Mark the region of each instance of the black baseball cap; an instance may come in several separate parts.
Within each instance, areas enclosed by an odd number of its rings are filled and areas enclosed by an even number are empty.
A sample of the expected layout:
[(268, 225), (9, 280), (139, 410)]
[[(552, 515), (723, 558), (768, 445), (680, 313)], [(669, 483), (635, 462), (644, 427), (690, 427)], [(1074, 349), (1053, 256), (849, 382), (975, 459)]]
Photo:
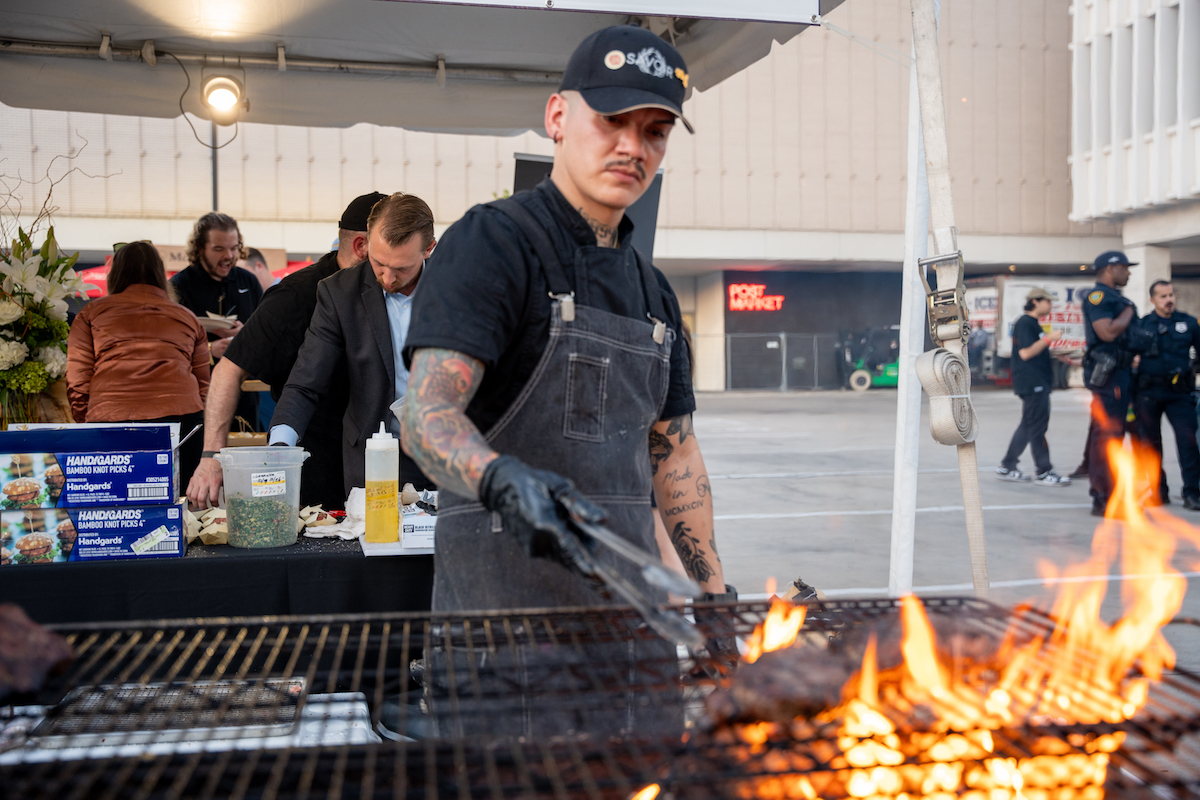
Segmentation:
[(1124, 252), (1115, 251), (1107, 251), (1099, 255), (1095, 260), (1093, 266), (1093, 271), (1098, 272), (1111, 265), (1118, 265), (1135, 266), (1139, 262), (1130, 262)]
[(588, 36), (574, 51), (564, 72), (559, 91), (577, 90), (592, 110), (605, 115), (613, 115), (643, 108), (659, 108), (670, 112), (680, 119), (690, 133), (694, 133), (693, 125), (683, 116), (681, 107), (687, 91), (688, 75), (685, 61), (673, 46), (646, 29), (630, 25), (621, 25), (601, 29)]
[(356, 197), (346, 208), (338, 224), (339, 229), (364, 233), (367, 229), (367, 222), (370, 212), (379, 201), (386, 199), (387, 195), (376, 192)]

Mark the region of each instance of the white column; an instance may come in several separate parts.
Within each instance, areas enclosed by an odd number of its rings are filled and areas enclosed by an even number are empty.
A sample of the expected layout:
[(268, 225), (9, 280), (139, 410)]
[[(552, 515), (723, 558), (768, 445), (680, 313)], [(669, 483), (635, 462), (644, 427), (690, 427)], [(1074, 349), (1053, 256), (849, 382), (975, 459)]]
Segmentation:
[(1135, 262), (1139, 265), (1130, 269), (1130, 280), (1123, 292), (1125, 296), (1135, 302), (1140, 317), (1153, 311), (1149, 296), (1149, 287), (1159, 280), (1171, 280), (1171, 261), (1169, 248), (1160, 246), (1144, 245), (1125, 248), (1125, 252), (1131, 262)]
[(721, 270), (696, 276), (695, 321), (696, 325), (695, 336), (696, 345), (695, 360), (695, 388), (701, 391), (724, 391), (726, 387), (725, 300), (724, 275)]

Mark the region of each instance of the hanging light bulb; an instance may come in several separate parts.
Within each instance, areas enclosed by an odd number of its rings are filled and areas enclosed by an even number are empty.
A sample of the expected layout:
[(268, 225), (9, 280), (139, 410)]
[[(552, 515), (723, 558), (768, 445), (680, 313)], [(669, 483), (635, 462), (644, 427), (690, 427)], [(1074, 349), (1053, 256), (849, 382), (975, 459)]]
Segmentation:
[(211, 120), (220, 125), (232, 125), (237, 119), (241, 108), (249, 109), (249, 102), (244, 96), (243, 87), (237, 79), (227, 75), (214, 75), (204, 81), (201, 92), (204, 105), (208, 108)]

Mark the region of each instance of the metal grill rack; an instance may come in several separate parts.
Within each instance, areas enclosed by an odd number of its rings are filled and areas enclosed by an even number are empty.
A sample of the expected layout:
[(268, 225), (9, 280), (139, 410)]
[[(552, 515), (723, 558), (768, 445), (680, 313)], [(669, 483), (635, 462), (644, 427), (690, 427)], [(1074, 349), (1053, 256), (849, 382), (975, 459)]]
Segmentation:
[[(63, 626), (78, 655), (71, 670), (36, 697), (17, 698), (20, 708), (0, 708), (0, 724), (19, 714), (45, 718), (29, 731), (28, 741), (0, 755), (0, 786), (9, 798), (374, 798), (624, 798), (651, 782), (677, 798), (737, 797), (742, 781), (779, 772), (779, 753), (786, 753), (797, 773), (832, 769), (828, 740), (773, 742), (752, 755), (691, 727), (684, 736), (664, 737), (653, 723), (665, 717), (681, 727), (694, 718), (697, 701), (721, 681), (721, 665), (666, 649), (629, 608), (596, 608), (439, 616), (426, 614), (196, 620)], [(1146, 706), (1133, 720), (1113, 726), (1028, 726), (995, 732), (997, 755), (1029, 756), (1036, 738), (1048, 735), (1067, 740), (1119, 728), (1129, 737), (1109, 766), (1108, 796), (1141, 794), (1151, 787), (1162, 800), (1200, 795), (1200, 678), (1179, 670), (1156, 685)], [(393, 727), (432, 720), (435, 739), (314, 747), (283, 737), (239, 744), (238, 736), (263, 736), (285, 726), (319, 695), (360, 692), (367, 699), (374, 728), (389, 704), (396, 712)], [(1000, 636), (1013, 623), (1021, 637), (1048, 633), (1054, 621), (1030, 609), (1018, 616), (975, 599), (927, 599), (927, 611)], [(811, 610), (804, 629), (827, 635), (897, 614), (893, 600), (827, 602)], [(707, 607), (699, 620), (710, 636), (748, 635), (768, 612), (766, 602)], [(83, 733), (104, 736), (104, 745), (137, 745), (144, 750), (58, 751), (38, 739)], [(596, 716), (634, 724), (623, 736), (606, 737), (587, 725)], [(526, 726), (540, 706), (565, 722), (549, 733)], [(167, 741), (185, 729), (192, 749), (154, 749), (138, 743)], [(410, 663), (427, 653), (423, 686), (410, 678)], [(103, 715), (79, 701), (101, 692)]]

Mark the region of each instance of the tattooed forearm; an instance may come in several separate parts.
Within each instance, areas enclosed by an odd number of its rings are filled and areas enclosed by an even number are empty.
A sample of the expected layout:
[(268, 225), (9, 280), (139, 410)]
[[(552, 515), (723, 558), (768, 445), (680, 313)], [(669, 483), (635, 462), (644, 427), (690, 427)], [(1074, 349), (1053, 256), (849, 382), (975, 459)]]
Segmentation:
[(678, 435), (678, 443), (682, 445), (690, 436), (693, 436), (693, 422), (690, 414), (670, 420), (666, 432), (666, 436)]
[(672, 455), (674, 448), (669, 439), (657, 430), (652, 428), (649, 435), (649, 447), (652, 475), (657, 474), (658, 466)]
[(713, 515), (710, 484), (698, 443), (692, 431), (690, 415), (656, 423), (650, 435), (650, 456), (655, 494), (665, 527), (687, 571), (706, 591), (724, 593), (724, 575), (713, 532)]
[(705, 557), (705, 552), (699, 547), (700, 541), (697, 537), (691, 535), (693, 530), (682, 522), (677, 522), (670, 534), (671, 540), (687, 572), (702, 584), (712, 579), (714, 571)]
[(484, 469), (498, 456), (465, 414), (465, 409), (477, 390), (483, 375), (483, 365), (476, 360), (455, 351), (440, 349), (421, 349), (414, 353), (402, 421), (402, 441), (404, 448), (430, 479), (443, 488), (466, 497), (476, 497)]
[(614, 248), (618, 247), (618, 234), (617, 227), (606, 224), (592, 217), (581, 207), (577, 210), (593, 231), (596, 237), (598, 246)]

